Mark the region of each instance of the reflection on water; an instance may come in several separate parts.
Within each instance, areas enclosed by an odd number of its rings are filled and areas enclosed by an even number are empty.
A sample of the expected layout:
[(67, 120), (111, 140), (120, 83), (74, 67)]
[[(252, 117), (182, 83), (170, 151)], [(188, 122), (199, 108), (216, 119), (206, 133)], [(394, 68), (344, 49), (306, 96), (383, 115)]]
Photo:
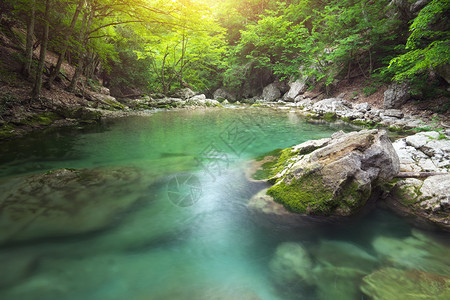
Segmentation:
[[(19, 190), (20, 208), (29, 207), (27, 203), (45, 200), (48, 210), (26, 224), (35, 237), (11, 229), (16, 221), (5, 217), (7, 199), (0, 197), (0, 230), (5, 237), (0, 248), (0, 299), (368, 299), (361, 291), (373, 295), (379, 292), (373, 286), (385, 284), (375, 275), (362, 280), (379, 269), (388, 274), (415, 268), (421, 272), (449, 276), (448, 246), (444, 242), (448, 236), (442, 234), (432, 237), (412, 228), (402, 220), (387, 211), (376, 210), (357, 218), (336, 224), (300, 222), (291, 224), (256, 214), (245, 205), (251, 197), (265, 187), (264, 183), (249, 182), (244, 175), (247, 161), (277, 148), (283, 148), (311, 139), (327, 137), (341, 128), (334, 124), (311, 124), (295, 114), (256, 110), (184, 111), (160, 113), (148, 118), (127, 118), (78, 132), (64, 130), (6, 143), (0, 156), (0, 188), (13, 194)], [(31, 175), (59, 168), (87, 168), (79, 173), (65, 174), (64, 185), (49, 175)], [(56, 235), (54, 228), (64, 218), (78, 225), (70, 230), (60, 225)], [(79, 199), (71, 209), (55, 210), (55, 202), (62, 207), (74, 199)], [(22, 181), (31, 186), (37, 182), (44, 188), (18, 188)], [(85, 209), (76, 206), (79, 201)]]

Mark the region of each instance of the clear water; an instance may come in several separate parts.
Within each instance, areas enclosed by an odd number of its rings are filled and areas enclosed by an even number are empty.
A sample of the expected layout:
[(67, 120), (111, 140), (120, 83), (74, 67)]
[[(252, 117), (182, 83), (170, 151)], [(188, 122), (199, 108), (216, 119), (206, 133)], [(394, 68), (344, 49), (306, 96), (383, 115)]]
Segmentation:
[[(278, 148), (283, 148), (309, 140), (327, 137), (338, 130), (351, 130), (338, 124), (311, 124), (295, 113), (253, 109), (207, 110), (159, 112), (149, 117), (133, 117), (111, 121), (99, 126), (82, 129), (64, 129), (44, 134), (40, 133), (17, 140), (3, 143), (0, 154), (0, 186), (6, 194), (10, 181), (59, 168), (82, 168), (107, 170), (111, 168), (131, 168), (139, 172), (140, 181), (127, 183), (127, 197), (135, 200), (128, 210), (116, 215), (113, 222), (106, 222), (97, 231), (46, 237), (35, 229), (36, 238), (12, 239), (0, 245), (0, 299), (327, 299), (322, 287), (332, 290), (336, 285), (324, 275), (321, 287), (298, 285), (278, 280), (283, 276), (270, 266), (278, 246), (288, 242), (300, 243), (313, 254), (324, 241), (338, 241), (354, 246), (377, 258), (377, 268), (386, 263), (373, 249), (373, 241), (378, 237), (390, 237), (400, 239), (411, 237), (412, 227), (388, 211), (376, 209), (359, 217), (337, 224), (301, 222), (290, 223), (256, 214), (247, 207), (248, 200), (266, 185), (248, 181), (245, 175), (249, 160)], [(85, 189), (96, 189), (97, 201), (113, 205), (121, 201), (122, 192), (115, 196), (107, 191), (112, 187), (94, 185)], [(441, 233), (438, 238), (446, 251), (450, 248), (444, 243), (447, 237)], [(95, 210), (88, 215), (93, 221), (103, 213)], [(355, 299), (365, 299), (363, 295), (356, 291)]]

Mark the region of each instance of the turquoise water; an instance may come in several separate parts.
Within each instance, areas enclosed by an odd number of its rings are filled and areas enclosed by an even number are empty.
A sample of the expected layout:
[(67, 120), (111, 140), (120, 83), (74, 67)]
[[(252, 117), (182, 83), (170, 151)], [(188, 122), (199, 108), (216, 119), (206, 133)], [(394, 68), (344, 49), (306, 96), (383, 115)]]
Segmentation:
[[(246, 207), (248, 200), (267, 185), (246, 179), (249, 161), (274, 149), (283, 148), (309, 140), (329, 137), (334, 131), (351, 129), (339, 124), (312, 124), (295, 113), (255, 109), (223, 109), (161, 112), (148, 117), (130, 117), (83, 129), (65, 129), (36, 134), (17, 140), (3, 143), (0, 158), (0, 232), (3, 237), (0, 241), (0, 299), (332, 299), (368, 299), (359, 289), (362, 277), (381, 267), (392, 266), (405, 269), (423, 259), (423, 270), (437, 261), (443, 269), (435, 272), (448, 276), (448, 262), (426, 247), (424, 234), (386, 210), (376, 209), (350, 220), (337, 223), (317, 222), (301, 219), (291, 222), (262, 215)], [(25, 225), (6, 214), (8, 199), (18, 194), (17, 202), (42, 201), (49, 207), (36, 217), (35, 207)], [(83, 169), (88, 179), (79, 183), (64, 181), (52, 186), (53, 179), (37, 180), (37, 174), (61, 168)], [(385, 242), (393, 240), (402, 244), (405, 238), (420, 241), (399, 252), (408, 254), (398, 256), (391, 253)], [(281, 252), (282, 245), (298, 245), (308, 253), (309, 259), (302, 261)], [(444, 253), (450, 249), (445, 242), (447, 235), (428, 232), (439, 250)], [(75, 202), (83, 206), (58, 211), (50, 204), (69, 205)], [(367, 269), (351, 266), (352, 257), (367, 262)], [(358, 275), (342, 275), (341, 268), (358, 269)], [(311, 279), (305, 280), (297, 269), (305, 268), (309, 263), (308, 275)], [(29, 180), (25, 185), (32, 188), (17, 188), (23, 180)]]

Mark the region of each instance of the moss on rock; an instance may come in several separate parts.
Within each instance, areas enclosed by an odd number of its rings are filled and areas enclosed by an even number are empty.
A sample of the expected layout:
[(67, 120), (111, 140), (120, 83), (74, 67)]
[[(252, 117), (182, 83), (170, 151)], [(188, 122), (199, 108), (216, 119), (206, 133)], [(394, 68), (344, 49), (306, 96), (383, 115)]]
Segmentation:
[(289, 185), (282, 181), (281, 181), (269, 189), (267, 193), (273, 197), (275, 201), (285, 206), (288, 210), (299, 213), (325, 215), (329, 215), (334, 205), (330, 205), (333, 197), (333, 192), (325, 186), (321, 175), (317, 173), (311, 173), (303, 176), (298, 179), (292, 179)]
[(9, 124), (5, 124), (5, 125), (0, 126), (0, 140), (2, 139), (6, 139), (8, 138), (16, 135), (15, 131), (15, 127)]
[(450, 278), (448, 277), (416, 270), (402, 270), (391, 268), (383, 268), (365, 277), (364, 277), (361, 289), (364, 293), (374, 299), (442, 299), (442, 300), (450, 298)]

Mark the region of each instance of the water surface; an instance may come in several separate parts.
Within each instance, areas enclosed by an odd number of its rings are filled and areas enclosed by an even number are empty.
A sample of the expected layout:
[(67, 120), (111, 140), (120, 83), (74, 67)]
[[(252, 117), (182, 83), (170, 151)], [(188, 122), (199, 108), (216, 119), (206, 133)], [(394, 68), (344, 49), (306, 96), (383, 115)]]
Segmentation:
[[(246, 207), (248, 200), (267, 185), (248, 181), (245, 172), (249, 161), (275, 149), (288, 147), (308, 140), (329, 137), (338, 130), (352, 130), (344, 125), (324, 123), (314, 125), (295, 113), (255, 109), (225, 109), (160, 112), (148, 117), (130, 117), (83, 129), (62, 129), (47, 133), (37, 133), (21, 139), (3, 143), (0, 155), (0, 186), (5, 194), (14, 180), (61, 168), (84, 168), (107, 174), (111, 169), (138, 174), (139, 179), (128, 182), (117, 179), (117, 184), (87, 186), (75, 193), (112, 206), (127, 201), (127, 207), (98, 225), (98, 219), (103, 218), (106, 210), (92, 209), (82, 222), (97, 222), (96, 230), (59, 234), (42, 232), (29, 226), (32, 234), (17, 233), (0, 246), (0, 261), (5, 270), (0, 281), (0, 299), (326, 299), (330, 294), (325, 291), (336, 289), (337, 299), (364, 298), (357, 284), (341, 277), (338, 264), (349, 257), (339, 257), (339, 250), (349, 248), (372, 259), (370, 272), (378, 268), (396, 265), (380, 254), (379, 244), (390, 239), (401, 241), (420, 234), (403, 220), (385, 210), (377, 209), (351, 220), (337, 224), (292, 224), (265, 218)], [(277, 248), (287, 243), (299, 245), (308, 252), (315, 267), (311, 272), (314, 282), (306, 284), (295, 278), (290, 282), (288, 272), (276, 265)], [(444, 234), (436, 234), (440, 245), (448, 251)], [(407, 256), (401, 267), (416, 260), (416, 256)], [(326, 277), (321, 270), (325, 265), (328, 269)], [(338, 286), (336, 277), (345, 283)]]

